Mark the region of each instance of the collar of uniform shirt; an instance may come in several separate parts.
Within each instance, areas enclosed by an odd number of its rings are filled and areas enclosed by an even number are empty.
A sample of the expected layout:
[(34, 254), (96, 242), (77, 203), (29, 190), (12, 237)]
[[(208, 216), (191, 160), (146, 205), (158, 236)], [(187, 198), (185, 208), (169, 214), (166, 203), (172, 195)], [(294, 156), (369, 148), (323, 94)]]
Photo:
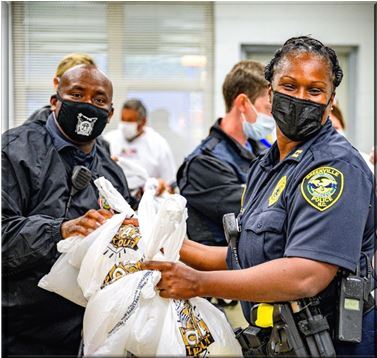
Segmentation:
[(46, 128), (52, 139), (54, 146), (59, 153), (63, 151), (63, 149), (70, 148), (69, 150), (76, 159), (73, 164), (83, 164), (88, 167), (94, 159), (96, 152), (96, 145), (94, 145), (92, 151), (88, 154), (86, 154), (80, 150), (77, 146), (65, 138), (59, 129), (55, 121), (54, 113), (52, 112), (49, 116), (46, 123)]
[(329, 131), (332, 125), (329, 117), (318, 133), (308, 140), (301, 143), (290, 152), (283, 161), (279, 162), (279, 152), (277, 144), (277, 140), (271, 147), (260, 162), (261, 166), (267, 169), (268, 168), (276, 167), (287, 161), (294, 161), (299, 162), (304, 155), (306, 151), (311, 145), (318, 137), (323, 135)]

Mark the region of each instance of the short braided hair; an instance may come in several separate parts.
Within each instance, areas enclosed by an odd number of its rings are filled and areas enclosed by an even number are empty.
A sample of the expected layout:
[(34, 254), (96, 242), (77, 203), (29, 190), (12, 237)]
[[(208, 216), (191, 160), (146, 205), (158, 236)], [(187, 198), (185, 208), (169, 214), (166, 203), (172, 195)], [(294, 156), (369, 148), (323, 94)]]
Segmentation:
[(288, 39), (280, 49), (276, 51), (270, 63), (266, 65), (264, 73), (267, 81), (272, 82), (276, 69), (281, 62), (283, 58), (289, 54), (304, 52), (312, 53), (322, 57), (328, 62), (332, 75), (332, 81), (335, 88), (338, 87), (342, 80), (343, 76), (343, 72), (341, 68), (335, 51), (331, 48), (326, 46), (319, 41), (308, 36), (301, 36), (299, 37), (295, 37)]

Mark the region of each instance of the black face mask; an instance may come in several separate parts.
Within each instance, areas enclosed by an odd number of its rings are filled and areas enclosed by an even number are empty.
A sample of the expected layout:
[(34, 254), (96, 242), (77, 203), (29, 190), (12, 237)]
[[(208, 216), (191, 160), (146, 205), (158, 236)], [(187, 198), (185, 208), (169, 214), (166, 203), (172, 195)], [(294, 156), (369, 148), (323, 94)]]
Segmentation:
[(103, 131), (108, 121), (109, 111), (97, 107), (91, 104), (82, 102), (78, 102), (67, 100), (63, 100), (57, 92), (56, 98), (62, 103), (57, 118), (58, 123), (66, 135), (73, 141), (83, 143), (91, 141), (100, 135)]
[(272, 114), (279, 128), (286, 137), (294, 141), (304, 141), (314, 135), (321, 129), (322, 125), (321, 125), (323, 114), (330, 101), (331, 97), (326, 105), (307, 100), (301, 99), (278, 92), (274, 91), (273, 92)]

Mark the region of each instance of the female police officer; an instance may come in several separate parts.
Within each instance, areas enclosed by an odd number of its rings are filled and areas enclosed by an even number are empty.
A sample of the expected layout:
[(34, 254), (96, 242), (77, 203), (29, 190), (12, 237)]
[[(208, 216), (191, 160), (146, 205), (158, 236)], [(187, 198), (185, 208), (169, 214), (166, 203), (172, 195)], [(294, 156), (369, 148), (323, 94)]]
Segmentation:
[[(147, 269), (154, 269), (162, 271), (162, 278), (158, 285), (162, 297), (179, 298), (184, 299), (196, 296), (210, 296), (241, 300), (245, 318), (249, 319), (252, 302), (280, 302), (315, 296), (320, 293), (331, 298), (322, 302), (322, 307), (326, 312), (334, 310), (336, 273), (341, 269), (354, 271), (361, 260), (361, 250), (371, 257), (376, 233), (373, 227), (373, 207), (374, 203), (373, 176), (361, 157), (345, 138), (337, 133), (328, 119), (336, 88), (340, 83), (343, 75), (334, 51), (316, 40), (308, 37), (290, 38), (265, 68), (265, 77), (270, 83), (270, 93), (272, 101), (272, 112), (277, 124), (277, 141), (265, 156), (256, 159), (251, 167), (240, 218), (241, 232), (237, 247), (241, 270), (225, 271), (233, 266), (231, 250), (204, 246), (186, 240), (181, 250), (181, 258), (187, 265), (157, 262), (148, 262), (143, 266)], [(349, 345), (342, 351), (341, 345), (336, 345), (337, 353), (358, 354), (373, 354), (373, 333), (369, 331), (362, 343)], [(364, 319), (364, 329), (371, 329), (374, 312), (370, 312)]]

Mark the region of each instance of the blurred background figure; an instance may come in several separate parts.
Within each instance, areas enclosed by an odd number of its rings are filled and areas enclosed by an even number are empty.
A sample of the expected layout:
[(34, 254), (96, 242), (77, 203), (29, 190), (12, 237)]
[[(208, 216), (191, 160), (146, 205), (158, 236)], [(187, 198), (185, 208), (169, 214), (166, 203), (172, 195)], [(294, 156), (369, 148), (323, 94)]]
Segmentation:
[[(334, 103), (330, 114), (330, 119), (334, 128), (341, 134), (346, 137), (345, 130), (346, 129), (345, 120), (343, 116), (342, 112), (340, 108), (337, 104)], [(374, 172), (374, 163), (375, 165), (373, 154), (373, 148), (370, 154), (368, 154), (360, 150), (359, 151), (360, 154), (366, 162), (371, 171)]]
[(110, 150), (113, 157), (123, 169), (130, 183), (130, 189), (133, 196), (140, 195), (143, 187), (148, 177), (151, 177), (159, 179), (161, 190), (166, 189), (171, 192), (175, 184), (176, 167), (171, 150), (166, 140), (156, 131), (147, 125), (147, 110), (143, 103), (137, 99), (130, 99), (124, 103), (121, 114), (121, 118), (117, 129), (107, 132), (104, 137), (110, 145)]
[(73, 53), (64, 57), (59, 64), (56, 70), (55, 77), (54, 75), (53, 82), (55, 90), (57, 90), (60, 79), (65, 72), (69, 69), (77, 65), (84, 64), (89, 65), (96, 66), (96, 64), (94, 60), (90, 55), (82, 53)]
[(330, 115), (330, 119), (334, 128), (341, 134), (345, 136), (346, 136), (344, 131), (346, 127), (343, 115), (340, 109), (337, 104), (333, 104), (332, 109)]

